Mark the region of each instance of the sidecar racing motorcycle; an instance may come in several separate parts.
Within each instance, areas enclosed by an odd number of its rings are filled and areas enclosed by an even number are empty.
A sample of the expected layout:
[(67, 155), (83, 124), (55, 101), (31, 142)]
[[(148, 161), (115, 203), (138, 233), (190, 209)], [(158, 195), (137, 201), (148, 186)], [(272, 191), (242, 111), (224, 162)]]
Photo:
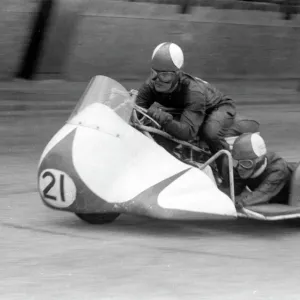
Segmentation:
[[(212, 156), (205, 147), (176, 139), (160, 129), (158, 124), (147, 115), (147, 111), (137, 106), (135, 102), (136, 91), (127, 91), (121, 84), (110, 78), (103, 76), (95, 76), (90, 82), (65, 125), (54, 135), (45, 148), (41, 156), (38, 167), (38, 189), (43, 203), (50, 208), (74, 213), (81, 219), (92, 224), (100, 224), (112, 222), (121, 214), (141, 215), (154, 218), (176, 220), (199, 220), (213, 218), (234, 218), (243, 217), (270, 221), (296, 218), (300, 218), (300, 168), (296, 169), (293, 175), (290, 199), (288, 205), (276, 204), (258, 205), (237, 210), (235, 204), (232, 160), (230, 151), (222, 150)], [(219, 155), (228, 156), (230, 188), (230, 197), (218, 188), (218, 177), (212, 166)], [(230, 146), (237, 135), (250, 130), (258, 131), (259, 127), (245, 119), (238, 117), (232, 135), (226, 138)]]

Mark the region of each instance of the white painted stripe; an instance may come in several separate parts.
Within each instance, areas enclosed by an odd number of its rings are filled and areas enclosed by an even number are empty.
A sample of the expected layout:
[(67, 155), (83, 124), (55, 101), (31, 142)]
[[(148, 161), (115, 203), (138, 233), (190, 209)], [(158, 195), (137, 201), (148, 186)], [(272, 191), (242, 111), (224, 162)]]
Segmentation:
[(165, 42), (160, 44), (154, 49), (152, 56), (152, 60), (153, 59), (155, 55), (159, 50), (159, 49), (165, 45), (166, 43)]
[(179, 69), (183, 66), (184, 60), (184, 56), (182, 51), (181, 48), (177, 45), (173, 43), (171, 43), (169, 48), (170, 56), (175, 66)]

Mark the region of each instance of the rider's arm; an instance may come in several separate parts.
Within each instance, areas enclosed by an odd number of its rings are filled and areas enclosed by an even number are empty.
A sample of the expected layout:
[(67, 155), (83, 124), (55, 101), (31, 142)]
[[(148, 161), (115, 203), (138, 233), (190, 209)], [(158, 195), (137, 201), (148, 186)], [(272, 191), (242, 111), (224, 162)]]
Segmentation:
[(140, 88), (136, 99), (136, 103), (137, 105), (146, 109), (148, 109), (154, 102), (153, 92), (152, 92), (151, 88), (147, 82), (145, 82)]
[(248, 206), (266, 203), (279, 193), (286, 183), (290, 174), (284, 170), (275, 170), (269, 174), (261, 184), (253, 191), (243, 191), (240, 195), (236, 197), (236, 201), (240, 203), (244, 206)]
[(235, 196), (238, 196), (242, 194), (246, 187), (246, 183), (239, 175), (236, 169), (234, 167), (233, 171), (234, 177), (234, 188)]
[(186, 95), (187, 99), (185, 101), (186, 105), (182, 113), (179, 121), (173, 120), (167, 123), (164, 127), (165, 131), (169, 133), (175, 137), (182, 140), (190, 140), (195, 139), (197, 135), (200, 127), (204, 121), (205, 109), (205, 102), (203, 94), (196, 92), (190, 92)]
[[(246, 186), (245, 180), (242, 180), (235, 169), (233, 169), (234, 179), (234, 192), (235, 196), (237, 196), (239, 195), (245, 190)], [(228, 182), (224, 182), (223, 180), (223, 182), (219, 187), (220, 190), (230, 197), (230, 187)]]

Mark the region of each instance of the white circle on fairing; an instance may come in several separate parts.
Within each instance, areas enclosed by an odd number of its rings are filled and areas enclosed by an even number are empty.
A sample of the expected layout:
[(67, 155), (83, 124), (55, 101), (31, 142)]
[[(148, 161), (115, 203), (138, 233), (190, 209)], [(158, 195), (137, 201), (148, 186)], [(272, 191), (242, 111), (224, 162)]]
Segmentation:
[(59, 208), (64, 208), (69, 206), (75, 201), (76, 197), (76, 187), (73, 181), (69, 175), (64, 172), (56, 169), (46, 169), (40, 174), (39, 179), (39, 183), (38, 185), (40, 193), (44, 201), (48, 203), (51, 206)]

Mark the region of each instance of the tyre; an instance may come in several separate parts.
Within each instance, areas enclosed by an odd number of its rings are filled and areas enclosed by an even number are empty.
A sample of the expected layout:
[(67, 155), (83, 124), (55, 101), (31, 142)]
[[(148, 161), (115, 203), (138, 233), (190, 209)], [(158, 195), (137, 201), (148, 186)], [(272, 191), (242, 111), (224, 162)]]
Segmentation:
[(118, 213), (105, 213), (107, 214), (95, 213), (96, 214), (90, 213), (86, 214), (82, 213), (76, 213), (77, 216), (82, 220), (90, 224), (104, 224), (113, 222), (120, 214)]

